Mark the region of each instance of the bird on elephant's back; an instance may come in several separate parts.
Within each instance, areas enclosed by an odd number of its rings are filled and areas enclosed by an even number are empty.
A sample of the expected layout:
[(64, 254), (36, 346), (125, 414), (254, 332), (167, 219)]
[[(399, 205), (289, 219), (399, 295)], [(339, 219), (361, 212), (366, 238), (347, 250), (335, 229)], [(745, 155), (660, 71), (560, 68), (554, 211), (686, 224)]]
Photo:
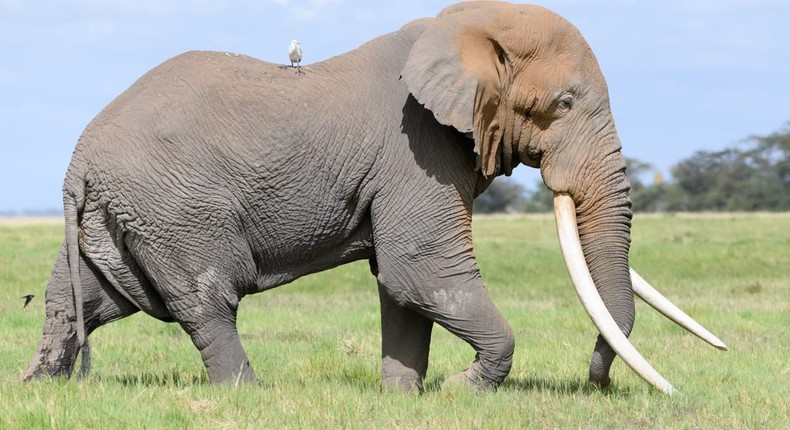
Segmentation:
[(87, 338), (97, 327), (141, 311), (161, 320), (179, 322), (200, 352), (211, 382), (252, 381), (256, 378), (236, 331), (236, 315), (240, 298), (355, 260), (368, 259), (380, 293), (382, 337), (382, 386), (387, 389), (422, 390), (434, 322), (470, 344), (477, 354), (471, 366), (446, 381), (486, 389), (498, 387), (511, 370), (514, 341), (513, 331), (487, 294), (472, 250), (471, 203), (497, 175), (508, 175), (519, 163), (540, 169), (545, 183), (555, 194), (555, 210), (562, 251), (579, 298), (599, 331), (589, 369), (589, 379), (600, 387), (610, 384), (609, 369), (617, 354), (660, 391), (671, 392), (672, 388), (627, 341), (634, 322), (634, 292), (688, 329), (721, 348), (725, 346), (631, 271), (628, 261), (631, 216), (628, 180), (604, 80), (591, 49), (573, 25), (544, 8), (498, 2), (470, 2), (448, 7), (436, 17), (417, 20), (345, 54), (309, 66), (304, 74), (287, 73), (282, 67), (242, 55), (217, 52), (186, 52), (153, 69), (112, 102), (88, 126), (77, 144), (63, 185), (66, 236), (48, 284), (43, 336), (24, 379), (42, 375), (70, 375), (79, 351), (87, 352)]

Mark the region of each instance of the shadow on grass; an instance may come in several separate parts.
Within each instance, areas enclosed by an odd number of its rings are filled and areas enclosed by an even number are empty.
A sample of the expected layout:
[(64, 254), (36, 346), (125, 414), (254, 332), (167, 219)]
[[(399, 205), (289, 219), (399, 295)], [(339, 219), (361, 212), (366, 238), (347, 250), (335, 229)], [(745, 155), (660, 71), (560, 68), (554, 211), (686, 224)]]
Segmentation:
[[(183, 388), (201, 385), (212, 385), (206, 374), (187, 374), (174, 370), (168, 373), (154, 373), (148, 372), (137, 374), (129, 374), (100, 377), (96, 376), (91, 377), (101, 381), (108, 381), (125, 386), (154, 387), (172, 387)], [(378, 379), (370, 377), (363, 377), (345, 372), (339, 375), (330, 375), (318, 376), (312, 383), (316, 385), (326, 382), (355, 389), (360, 392), (373, 392), (379, 390)], [(265, 380), (259, 380), (253, 383), (244, 383), (245, 386), (257, 386), (263, 389), (273, 388), (276, 382)], [(289, 382), (297, 386), (301, 385), (306, 387), (312, 382), (297, 379)], [(234, 385), (229, 382), (229, 386)]]
[(205, 374), (186, 374), (175, 370), (168, 373), (156, 373), (146, 372), (138, 374), (131, 374), (111, 376), (97, 379), (102, 379), (115, 382), (125, 386), (163, 387), (173, 386), (174, 387), (185, 387), (197, 385), (203, 385), (211, 383)]
[(606, 388), (602, 389), (598, 388), (588, 381), (577, 379), (568, 379), (562, 380), (554, 378), (536, 377), (523, 377), (519, 378), (507, 378), (501, 386), (501, 389), (529, 392), (540, 392), (565, 395), (576, 395), (580, 394), (585, 395), (624, 396), (628, 396), (632, 394), (632, 390), (628, 387), (621, 387), (613, 384)]
[[(500, 385), (499, 390), (504, 390), (535, 393), (549, 393), (557, 395), (596, 395), (626, 397), (634, 393), (630, 387), (619, 387), (613, 384), (603, 390), (586, 381), (578, 379), (570, 379), (562, 380), (554, 378), (532, 377), (527, 377), (513, 378), (509, 377)], [(446, 378), (438, 378), (426, 383), (425, 388), (426, 393), (441, 391), (441, 386)]]

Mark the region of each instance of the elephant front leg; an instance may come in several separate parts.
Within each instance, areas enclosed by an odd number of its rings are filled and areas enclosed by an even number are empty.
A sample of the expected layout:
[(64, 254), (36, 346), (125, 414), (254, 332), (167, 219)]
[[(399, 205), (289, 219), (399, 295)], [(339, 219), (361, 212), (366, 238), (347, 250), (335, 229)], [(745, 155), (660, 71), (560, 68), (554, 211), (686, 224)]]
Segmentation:
[(427, 371), (430, 344), (433, 322), (429, 319), (408, 308), (398, 305), (387, 293), (383, 287), (379, 285), (381, 308), (382, 352), (382, 391), (422, 392), (424, 379)]
[[(413, 270), (385, 269), (388, 264), (381, 262), (382, 269), (378, 276), (382, 299), (382, 323), (384, 355), (383, 367), (395, 377), (388, 379), (385, 373), (383, 382), (400, 383), (421, 380), (427, 367), (428, 345), (430, 338), (430, 322), (435, 322), (472, 346), (477, 355), (471, 366), (464, 371), (448, 379), (445, 384), (464, 384), (483, 390), (496, 389), (511, 370), (514, 347), (514, 336), (511, 328), (490, 299), (486, 290), (478, 276), (468, 274), (456, 276), (437, 276), (428, 270)], [(410, 281), (401, 281), (401, 276), (408, 273)], [(396, 371), (402, 372), (408, 377), (399, 379)]]
[[(407, 308), (427, 320), (437, 323), (470, 345), (476, 352), (475, 360), (468, 369), (449, 379), (449, 383), (457, 382), (481, 389), (494, 389), (503, 381), (511, 369), (514, 346), (514, 336), (511, 328), (489, 297), (480, 275), (472, 248), (471, 223), (471, 191), (453, 187), (444, 187), (417, 173), (408, 190), (420, 190), (419, 197), (409, 197), (398, 189), (390, 193), (382, 193), (370, 208), (373, 222), (373, 239), (376, 254), (374, 272), (386, 299), (383, 304), (395, 303), (387, 309)], [(424, 328), (411, 336), (427, 344), (430, 339), (428, 330)], [(420, 319), (404, 318), (409, 314), (402, 310), (395, 314), (412, 324)], [(427, 360), (427, 347), (418, 360)], [(421, 368), (412, 363), (417, 374), (424, 373)]]
[(453, 334), (470, 344), (476, 353), (475, 360), (468, 369), (447, 379), (443, 386), (459, 384), (468, 385), (484, 391), (496, 389), (510, 372), (515, 345), (513, 332), (510, 326), (490, 299), (481, 282), (467, 285), (453, 291), (439, 290), (436, 299), (437, 304), (428, 308), (432, 319)]

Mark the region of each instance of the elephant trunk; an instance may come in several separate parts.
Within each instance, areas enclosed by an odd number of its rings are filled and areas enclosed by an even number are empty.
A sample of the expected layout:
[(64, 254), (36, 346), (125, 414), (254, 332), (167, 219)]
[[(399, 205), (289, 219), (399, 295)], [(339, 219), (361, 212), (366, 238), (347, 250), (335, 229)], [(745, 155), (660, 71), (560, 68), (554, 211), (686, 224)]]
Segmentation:
[(628, 257), (630, 238), (631, 210), (628, 195), (629, 183), (621, 171), (609, 178), (615, 183), (602, 184), (599, 190), (609, 190), (596, 198), (579, 198), (579, 204), (567, 193), (555, 193), (555, 213), (562, 252), (576, 291), (585, 309), (600, 333), (590, 362), (589, 375), (590, 381), (602, 387), (610, 385), (609, 370), (617, 354), (640, 376), (659, 390), (668, 394), (672, 392), (672, 386), (645, 361), (628, 340), (635, 319), (634, 300)]
[[(630, 232), (631, 220), (630, 202), (626, 196), (626, 192), (620, 192), (618, 196), (606, 196), (604, 205), (587, 205), (583, 203), (577, 208), (577, 223), (581, 248), (594, 285), (608, 312), (626, 338), (630, 335), (635, 319), (634, 297), (630, 279), (629, 264)], [(609, 371), (616, 354), (603, 336), (599, 335), (596, 342), (589, 367), (589, 381), (603, 388), (610, 384)]]
[(568, 192), (555, 192), (554, 201), (558, 232), (565, 262), (577, 293), (585, 309), (600, 333), (594, 348), (589, 369), (589, 380), (602, 388), (610, 384), (609, 371), (614, 358), (618, 356), (642, 378), (663, 393), (672, 394), (673, 388), (636, 350), (627, 339), (633, 327), (635, 315), (634, 293), (670, 319), (720, 350), (728, 350), (725, 344), (654, 289), (629, 266), (630, 230), (632, 216), (628, 194), (630, 186), (624, 172), (624, 165), (618, 149), (610, 153), (615, 161), (609, 171), (615, 173), (600, 176), (588, 190), (568, 188)]

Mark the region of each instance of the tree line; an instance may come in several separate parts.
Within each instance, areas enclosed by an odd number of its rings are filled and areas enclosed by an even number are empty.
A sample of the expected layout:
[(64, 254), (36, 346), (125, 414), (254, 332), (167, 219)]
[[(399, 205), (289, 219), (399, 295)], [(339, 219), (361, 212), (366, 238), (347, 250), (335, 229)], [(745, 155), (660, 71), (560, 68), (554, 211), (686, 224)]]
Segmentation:
[[(631, 158), (626, 158), (628, 176), (631, 182), (631, 197), (633, 210), (639, 212), (754, 211), (790, 211), (790, 122), (778, 131), (766, 136), (752, 136), (733, 147), (718, 151), (699, 151), (672, 166), (670, 170), (671, 178), (666, 180), (648, 163)], [(540, 181), (533, 189), (529, 189), (509, 178), (499, 178), (492, 183), (488, 190), (475, 200), (475, 213), (510, 212), (547, 212), (552, 210), (552, 194)], [(653, 180), (649, 184), (643, 179), (652, 175)]]

